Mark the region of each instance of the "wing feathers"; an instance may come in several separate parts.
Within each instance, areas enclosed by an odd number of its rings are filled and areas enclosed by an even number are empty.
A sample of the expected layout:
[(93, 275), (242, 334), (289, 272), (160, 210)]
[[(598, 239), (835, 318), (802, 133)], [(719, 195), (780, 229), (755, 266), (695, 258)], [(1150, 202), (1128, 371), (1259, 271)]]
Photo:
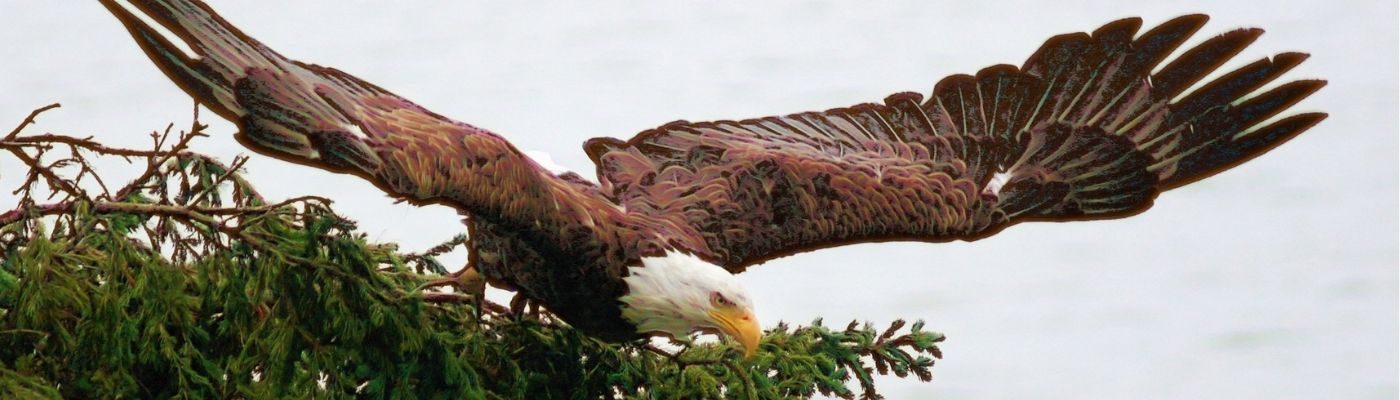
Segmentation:
[(1231, 104), (1283, 74), (1305, 60), (1308, 56), (1302, 53), (1284, 53), (1274, 57), (1262, 59), (1233, 71), (1198, 89), (1177, 102), (1173, 111), (1188, 115), (1199, 114), (1208, 108)]
[[(500, 137), (488, 131), (442, 117), (418, 105), (336, 69), (301, 63), (282, 57), (231, 25), (198, 0), (102, 0), (161, 69), (199, 102), (240, 126), (239, 139), (251, 148), (268, 155), (337, 172), (351, 173), (366, 179), (393, 196), (416, 203), (446, 204), (479, 218), (483, 224), (531, 232), (532, 245), (559, 254), (597, 254), (606, 240), (619, 240), (617, 224), (596, 224), (592, 219), (616, 211), (604, 197), (583, 180), (561, 178), (541, 168)], [(580, 235), (597, 239), (592, 241), (573, 240)], [(595, 214), (584, 210), (603, 209)]]
[[(1056, 137), (1044, 124), (1103, 128), (1103, 135), (1124, 137), (1131, 146), (1092, 149), (1103, 157), (1080, 159), (1095, 164), (1119, 160), (1096, 169), (1073, 171), (1074, 164), (1057, 164), (1056, 154), (1039, 153), (1033, 148), (1012, 146), (1010, 152), (1041, 158), (1032, 164), (1053, 171), (1047, 174), (1037, 169), (1014, 168), (1008, 190), (1047, 193), (1029, 186), (1054, 182), (1070, 183), (1064, 198), (1030, 209), (1017, 209), (1008, 215), (1026, 215), (1035, 219), (1098, 218), (1130, 214), (1146, 209), (1157, 192), (1180, 185), (1156, 183), (1191, 181), (1216, 172), (1210, 168), (1236, 165), (1222, 160), (1258, 155), (1241, 153), (1233, 138), (1264, 119), (1272, 116), (1319, 88), (1320, 84), (1288, 84), (1248, 101), (1241, 98), (1271, 82), (1307, 58), (1303, 53), (1286, 53), (1251, 63), (1183, 95), (1183, 91), (1195, 84), (1255, 40), (1263, 31), (1243, 28), (1216, 36), (1189, 50), (1153, 75), (1150, 70), (1204, 22), (1204, 16), (1187, 16), (1169, 22), (1127, 45), (1127, 37), (1138, 27), (1133, 20), (1114, 22), (1092, 35), (1067, 35), (1053, 38), (1026, 63), (1028, 72), (1058, 85), (1047, 88), (1046, 103), (1052, 115), (1037, 118), (1026, 132), (1034, 136)], [(1126, 163), (1116, 154), (1139, 154)], [(1081, 173), (1079, 182), (1065, 176)], [(1094, 180), (1113, 183), (1087, 185)], [(1081, 140), (1071, 146), (1090, 146)]]
[(1238, 114), (1244, 118), (1238, 125), (1252, 127), (1245, 131), (1203, 144), (1198, 148), (1175, 157), (1173, 169), (1162, 174), (1161, 190), (1168, 190), (1200, 180), (1259, 156), (1317, 124), (1328, 116), (1324, 113), (1306, 113), (1290, 116), (1263, 127), (1255, 127), (1258, 123), (1270, 118), (1324, 86), (1323, 81), (1299, 81), (1284, 85), (1242, 105)]
[[(1326, 81), (1318, 80), (1301, 80), (1287, 83), (1254, 97), (1246, 99), (1234, 107), (1241, 120), (1241, 127), (1251, 128), (1261, 122), (1282, 112), (1326, 85)], [(1248, 132), (1240, 132), (1241, 136)]]
[[(1242, 28), (1211, 37), (1162, 65), (1208, 18), (1200, 14), (1173, 19), (1140, 34), (1140, 19), (1117, 20), (1092, 32), (1053, 36), (1020, 67), (995, 65), (972, 75), (953, 75), (938, 81), (927, 100), (912, 92), (888, 96), (883, 103), (761, 119), (695, 123), (680, 121), (641, 133), (629, 141), (594, 139), (585, 146), (614, 198), (631, 209), (649, 209), (657, 219), (678, 216), (701, 230), (709, 247), (734, 269), (791, 252), (860, 241), (903, 239), (934, 240), (979, 238), (1017, 221), (1107, 218), (1128, 215), (1148, 208), (1157, 193), (1209, 175), (1262, 153), (1320, 121), (1322, 114), (1304, 114), (1256, 127), (1321, 87), (1322, 81), (1298, 81), (1253, 94), (1308, 58), (1303, 53), (1286, 53), (1249, 64), (1187, 91), (1254, 41), (1263, 31)], [(685, 149), (702, 147), (705, 157), (686, 157)], [(680, 187), (707, 187), (704, 198)]]
[(1133, 55), (1135, 65), (1155, 66), (1164, 60), (1190, 37), (1202, 28), (1210, 18), (1204, 14), (1195, 14), (1175, 18), (1163, 23), (1143, 34), (1134, 41), (1132, 47), (1136, 49)]
[(1264, 31), (1260, 29), (1251, 28), (1231, 31), (1212, 38), (1184, 53), (1152, 76), (1151, 81), (1154, 93), (1161, 93), (1161, 98), (1170, 99), (1174, 98), (1254, 42)]
[[(183, 88), (214, 100), (204, 104), (226, 118), (235, 119), (242, 114), (231, 92), (236, 81), (242, 78), (245, 68), (255, 67), (276, 69), (284, 59), (244, 35), (202, 3), (188, 1), (115, 0), (102, 0), (103, 5), (122, 22), (156, 63)], [(176, 38), (183, 43), (172, 43)], [(194, 58), (187, 51), (194, 51)]]

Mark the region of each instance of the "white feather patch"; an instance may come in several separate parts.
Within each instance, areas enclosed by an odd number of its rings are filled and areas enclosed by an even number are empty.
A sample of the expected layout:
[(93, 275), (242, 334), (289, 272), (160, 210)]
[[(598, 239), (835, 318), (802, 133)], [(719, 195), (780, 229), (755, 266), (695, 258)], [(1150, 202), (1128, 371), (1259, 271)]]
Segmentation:
[(999, 195), (1000, 190), (1010, 178), (1011, 174), (1007, 172), (997, 172), (991, 178), (984, 189), (983, 194), (989, 194), (995, 196)]
[(362, 130), (360, 126), (353, 124), (345, 123), (347, 124), (342, 124), (341, 128), (347, 132), (355, 136), (362, 138), (369, 138), (369, 136)]
[(175, 47), (186, 57), (191, 60), (200, 60), (202, 57), (184, 39), (156, 21), (140, 9), (131, 4), (126, 0), (116, 0), (117, 4), (138, 19), (145, 25), (154, 31)]
[(556, 163), (548, 153), (542, 151), (530, 150), (522, 151), (522, 153), (531, 159), (537, 164), (544, 168), (553, 174), (558, 175), (573, 171), (568, 168)]

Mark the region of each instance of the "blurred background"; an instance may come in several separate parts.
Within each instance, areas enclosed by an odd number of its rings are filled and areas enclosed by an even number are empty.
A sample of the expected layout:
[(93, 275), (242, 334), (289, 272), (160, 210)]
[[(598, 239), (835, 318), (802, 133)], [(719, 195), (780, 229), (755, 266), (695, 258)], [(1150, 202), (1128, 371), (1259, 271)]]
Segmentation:
[[(1397, 229), (1397, 6), (1394, 1), (1192, 2), (1095, 1), (869, 2), (424, 2), (306, 1), (291, 3), (214, 1), (213, 7), (246, 32), (292, 58), (342, 69), (451, 117), (499, 132), (524, 149), (548, 152), (557, 163), (591, 176), (592, 166), (581, 150), (582, 141), (595, 136), (625, 137), (672, 120), (734, 119), (847, 106), (901, 91), (928, 92), (940, 78), (1000, 63), (1019, 64), (1052, 34), (1092, 30), (1119, 17), (1143, 16), (1146, 28), (1184, 13), (1205, 12), (1214, 18), (1192, 42), (1241, 26), (1263, 27), (1268, 32), (1225, 69), (1283, 51), (1309, 51), (1314, 57), (1286, 77), (1329, 79), (1330, 85), (1294, 109), (1328, 111), (1332, 117), (1304, 135), (1241, 167), (1160, 197), (1151, 211), (1123, 220), (1068, 224), (1028, 223), (975, 243), (859, 245), (779, 259), (743, 274), (765, 323), (868, 320), (881, 325), (897, 318), (920, 319), (949, 337), (931, 383), (883, 378), (881, 386), (890, 398), (991, 399), (1163, 398), (1394, 399), (1397, 395)], [(191, 101), (149, 62), (114, 18), (95, 2), (0, 2), (0, 126), (10, 127), (39, 105), (62, 102), (29, 131), (91, 136), (111, 146), (146, 148), (151, 130), (189, 126)], [(247, 175), (271, 199), (325, 193), (375, 241), (397, 242), (407, 251), (420, 251), (463, 231), (453, 209), (397, 205), (366, 182), (258, 156), (233, 142), (233, 126), (205, 112), (213, 137), (195, 141), (194, 150), (226, 159), (252, 153)], [(10, 158), (0, 157), (0, 207), (11, 208), (22, 169)], [(136, 174), (137, 168), (115, 162), (102, 168)]]

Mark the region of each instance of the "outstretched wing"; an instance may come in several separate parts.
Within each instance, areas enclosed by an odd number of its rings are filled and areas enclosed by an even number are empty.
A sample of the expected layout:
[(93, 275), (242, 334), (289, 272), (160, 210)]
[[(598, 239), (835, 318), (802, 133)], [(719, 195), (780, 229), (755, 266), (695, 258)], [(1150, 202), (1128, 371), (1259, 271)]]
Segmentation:
[(549, 234), (569, 231), (592, 217), (590, 209), (612, 209), (611, 205), (580, 179), (558, 178), (527, 158), (502, 138), (486, 130), (440, 116), (394, 94), (335, 69), (289, 60), (237, 30), (201, 2), (190, 0), (102, 0), (103, 4), (123, 23), (145, 51), (166, 74), (201, 103), (240, 126), (239, 140), (257, 151), (294, 162), (361, 176), (389, 193), (415, 203), (449, 204), (495, 225), (537, 233), (533, 243), (551, 249), (592, 244)]
[(1020, 67), (996, 65), (971, 76), (951, 76), (939, 82), (928, 100), (915, 93), (892, 94), (884, 103), (750, 120), (693, 123), (680, 120), (642, 133), (626, 142), (608, 138), (593, 139), (584, 147), (597, 164), (603, 191), (631, 212), (680, 219), (700, 232), (709, 248), (696, 250), (737, 272), (755, 263), (801, 251), (860, 242), (896, 240), (939, 241), (980, 238), (1024, 220), (1071, 220), (1120, 217), (1146, 210), (1159, 192), (1193, 182), (1264, 153), (1322, 120), (1326, 114), (1308, 112), (1269, 122), (1272, 117), (1323, 86), (1324, 81), (1300, 80), (1258, 94), (1254, 92), (1306, 58), (1302, 53), (1287, 53), (1252, 63), (1182, 96), (1183, 92), (1239, 52), (1263, 32), (1257, 29), (1234, 30), (1209, 39), (1156, 70), (1163, 60), (1208, 20), (1204, 15), (1178, 17), (1138, 36), (1139, 19), (1115, 21), (1091, 33), (1052, 37)]

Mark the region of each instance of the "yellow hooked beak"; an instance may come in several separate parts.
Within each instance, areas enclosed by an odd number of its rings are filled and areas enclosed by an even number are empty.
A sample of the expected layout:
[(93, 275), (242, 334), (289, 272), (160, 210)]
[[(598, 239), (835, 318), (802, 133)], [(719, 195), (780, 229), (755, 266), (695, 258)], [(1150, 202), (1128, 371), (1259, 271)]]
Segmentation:
[(762, 335), (761, 327), (751, 311), (736, 307), (719, 307), (709, 311), (709, 316), (724, 334), (735, 339), (743, 346), (745, 358), (752, 356), (757, 349)]

